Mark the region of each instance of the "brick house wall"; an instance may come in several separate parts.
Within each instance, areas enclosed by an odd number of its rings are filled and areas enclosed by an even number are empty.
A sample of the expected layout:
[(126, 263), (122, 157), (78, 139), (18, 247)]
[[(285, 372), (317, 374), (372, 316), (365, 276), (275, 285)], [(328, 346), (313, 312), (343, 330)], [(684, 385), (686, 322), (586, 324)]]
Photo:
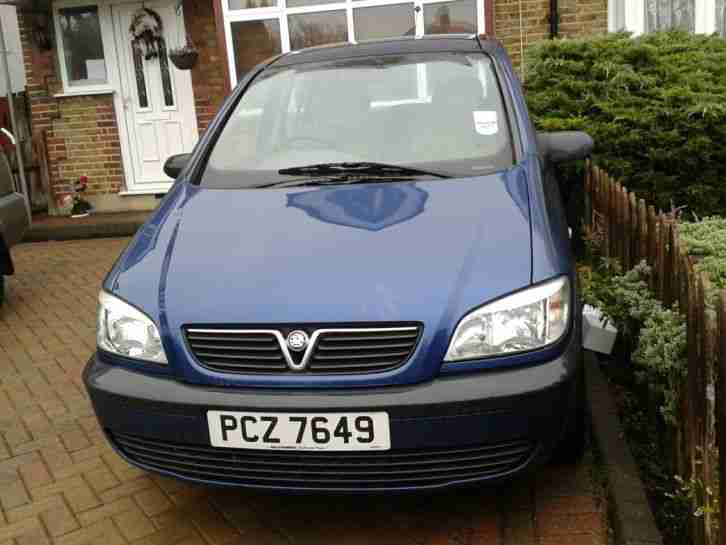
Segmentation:
[(217, 39), (217, 31), (212, 0), (184, 0), (185, 26), (192, 41), (200, 51), (199, 61), (192, 71), (192, 80), (198, 126), (200, 134), (205, 130), (229, 91), (227, 71), (227, 61), (225, 53), (219, 49)]
[[(137, 208), (142, 197), (121, 197), (117, 194), (125, 189), (120, 143), (112, 94), (100, 95), (55, 97), (62, 89), (56, 50), (42, 51), (30, 39), (34, 14), (19, 13), (19, 24), (24, 63), (27, 76), (27, 93), (33, 134), (45, 133), (50, 182), (49, 212), (59, 214), (57, 203), (72, 191), (72, 185), (82, 174), (89, 177), (87, 196), (99, 210)], [(185, 23), (188, 35), (199, 51), (199, 60), (191, 74), (198, 128), (200, 133), (204, 131), (229, 91), (226, 54), (220, 20), (215, 17), (215, 0), (184, 0)], [(520, 65), (522, 48), (549, 37), (549, 0), (493, 0), (488, 12), (493, 14), (495, 35), (508, 50), (515, 64)], [(607, 0), (559, 0), (561, 37), (572, 37), (607, 32)], [(151, 208), (156, 204), (152, 196), (140, 205)]]
[(32, 15), (20, 12), (19, 17), (19, 26), (26, 76), (26, 90), (33, 134), (45, 133), (45, 139), (49, 169), (49, 213), (57, 212), (59, 201), (72, 192), (72, 185), (83, 173), (89, 177), (88, 195), (118, 192), (123, 182), (123, 174), (118, 132), (116, 126), (113, 102), (111, 95), (54, 98), (54, 94), (62, 91), (57, 62), (56, 50), (42, 51), (31, 40)]
[[(120, 143), (112, 94), (99, 95), (55, 97), (62, 89), (56, 50), (42, 51), (32, 42), (31, 31), (34, 14), (19, 13), (19, 24), (24, 63), (27, 76), (26, 86), (33, 134), (45, 133), (50, 181), (49, 213), (60, 214), (58, 204), (62, 198), (72, 193), (72, 184), (82, 175), (86, 175), (90, 181), (85, 195), (93, 204), (106, 203), (125, 188)], [(199, 62), (191, 72), (198, 126), (200, 133), (206, 128), (226, 94), (226, 61), (217, 46), (216, 30), (212, 0), (184, 0), (185, 23), (189, 36), (200, 52)], [(128, 207), (136, 197), (126, 197), (126, 202), (111, 203), (112, 208)], [(149, 200), (148, 208), (156, 204)]]
[[(503, 43), (514, 63), (521, 68), (521, 53), (523, 47), (525, 52), (529, 45), (549, 38), (549, 16), (550, 4), (549, 0), (494, 0), (494, 27), (496, 38)], [(559, 26), (559, 36), (571, 38), (606, 33), (608, 24), (607, 0), (558, 0), (560, 17)]]

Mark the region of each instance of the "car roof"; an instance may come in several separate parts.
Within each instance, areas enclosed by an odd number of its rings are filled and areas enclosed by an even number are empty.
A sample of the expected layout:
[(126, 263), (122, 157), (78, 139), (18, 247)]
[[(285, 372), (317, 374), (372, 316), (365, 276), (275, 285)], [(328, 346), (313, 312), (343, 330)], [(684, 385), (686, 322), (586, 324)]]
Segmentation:
[(448, 34), (441, 35), (418, 37), (409, 36), (357, 42), (358, 43), (343, 42), (297, 50), (281, 56), (273, 65), (278, 66), (287, 66), (301, 63), (320, 62), (356, 57), (375, 56), (394, 54), (407, 54), (446, 51), (474, 52), (483, 51), (493, 54), (503, 46), (497, 41), (488, 37), (469, 34)]

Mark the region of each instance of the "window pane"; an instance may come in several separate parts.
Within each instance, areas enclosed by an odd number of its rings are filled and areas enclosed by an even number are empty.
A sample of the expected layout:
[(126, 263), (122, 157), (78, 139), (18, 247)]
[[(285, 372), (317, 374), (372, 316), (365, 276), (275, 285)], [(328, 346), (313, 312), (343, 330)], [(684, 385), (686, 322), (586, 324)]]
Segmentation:
[(660, 30), (666, 30), (676, 28), (691, 32), (695, 32), (694, 12), (694, 4), (695, 0), (646, 0), (646, 17), (645, 26), (646, 32), (650, 32)]
[(471, 33), (476, 33), (476, 5), (474, 0), (458, 0), (453, 2), (428, 4), (424, 5), (424, 34)]
[(173, 91), (170, 74), (167, 53), (166, 46), (162, 43), (159, 58), (159, 66), (161, 74), (162, 86), (165, 106), (169, 107), (174, 106), (174, 100)]
[[(218, 188), (240, 188), (286, 180), (282, 169), (329, 162), (375, 162), (408, 165), (461, 177), (507, 168), (513, 161), (510, 136), (500, 93), (491, 61), (484, 53), (439, 52), (424, 54), (355, 58), (266, 69), (255, 79), (235, 107), (213, 148), (201, 184)], [(426, 100), (390, 102), (391, 94), (397, 94), (402, 81), (416, 82), (420, 73), (431, 93)]]
[(235, 62), (238, 80), (242, 79), (247, 72), (260, 62), (281, 52), (281, 46), (279, 24), (277, 19), (237, 22), (231, 23), (231, 29)]
[(716, 32), (722, 37), (726, 37), (726, 0), (716, 0)]
[(107, 83), (107, 76), (97, 6), (84, 7), (64, 8), (59, 10), (59, 21), (61, 30), (65, 65), (70, 85), (82, 85), (103, 84)]
[(415, 26), (413, 4), (399, 4), (395, 5), (361, 8), (354, 9), (355, 36), (358, 41), (410, 35), (415, 35)]
[(139, 108), (148, 108), (148, 99), (145, 76), (144, 69), (144, 63), (142, 54), (140, 48), (132, 47), (135, 77), (137, 86)]
[(314, 5), (325, 4), (339, 2), (342, 0), (287, 0), (286, 6), (289, 7), (314, 6)]
[(291, 50), (294, 50), (312, 46), (338, 42), (348, 41), (346, 13), (341, 10), (306, 14), (292, 15), (288, 17)]
[(249, 9), (269, 7), (277, 6), (276, 0), (228, 0), (228, 5), (230, 10)]

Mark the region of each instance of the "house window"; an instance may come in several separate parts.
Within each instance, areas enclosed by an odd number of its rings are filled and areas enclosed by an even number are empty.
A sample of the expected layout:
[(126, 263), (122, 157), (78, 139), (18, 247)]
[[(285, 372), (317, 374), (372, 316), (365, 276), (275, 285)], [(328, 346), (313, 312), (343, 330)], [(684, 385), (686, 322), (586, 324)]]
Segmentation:
[[(222, 4), (230, 74), (233, 86), (255, 65), (273, 54), (292, 51), (309, 46), (348, 41), (359, 41), (379, 38), (448, 33), (485, 33), (484, 3), (491, 0), (223, 0)], [(403, 83), (400, 95), (379, 103), (404, 100), (426, 100), (428, 95), (425, 85), (425, 69), (413, 69), (410, 77)]]
[(650, 32), (659, 30), (678, 29), (690, 32), (695, 32), (695, 0), (646, 0), (645, 31)]
[(609, 20), (609, 31), (627, 30), (635, 35), (662, 30), (679, 29), (694, 33), (710, 34), (716, 32), (722, 36), (726, 36), (726, 0), (609, 0), (608, 4)]
[(69, 87), (88, 87), (108, 84), (108, 76), (98, 10), (96, 6), (62, 8), (58, 9), (57, 25), (60, 38), (62, 71), (64, 78), (64, 84)]

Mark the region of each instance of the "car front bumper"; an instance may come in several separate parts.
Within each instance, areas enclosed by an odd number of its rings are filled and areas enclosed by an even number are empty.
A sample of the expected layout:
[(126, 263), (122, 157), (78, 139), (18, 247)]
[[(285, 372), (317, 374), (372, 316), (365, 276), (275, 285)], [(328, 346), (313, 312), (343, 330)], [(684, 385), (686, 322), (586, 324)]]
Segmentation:
[[(427, 489), (507, 479), (545, 463), (557, 444), (574, 409), (580, 364), (580, 344), (574, 334), (561, 357), (535, 366), (492, 370), (475, 374), (452, 375), (412, 386), (339, 390), (275, 390), (208, 388), (183, 383), (171, 378), (143, 374), (102, 362), (94, 354), (84, 371), (84, 380), (100, 423), (117, 452), (129, 462), (141, 468), (199, 483), (291, 491), (367, 492)], [(260, 451), (211, 447), (206, 416), (207, 410), (271, 412), (359, 412), (386, 411), (390, 417), (391, 451), (381, 452)]]

